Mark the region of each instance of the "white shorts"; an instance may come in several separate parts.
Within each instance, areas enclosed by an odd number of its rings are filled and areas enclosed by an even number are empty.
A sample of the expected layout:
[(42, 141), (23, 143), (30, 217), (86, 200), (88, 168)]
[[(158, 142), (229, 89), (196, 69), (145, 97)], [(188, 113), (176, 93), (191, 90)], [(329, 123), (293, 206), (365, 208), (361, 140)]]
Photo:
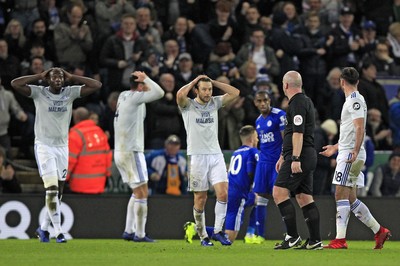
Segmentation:
[(140, 186), (148, 182), (148, 173), (144, 153), (142, 152), (130, 151), (132, 152), (115, 151), (114, 156), (116, 165), (121, 175), (123, 182), (128, 184), (130, 188), (134, 189), (135, 188)]
[(188, 173), (189, 179), (188, 186), (188, 190), (197, 192), (209, 190), (209, 183), (212, 185), (223, 182), (228, 182), (227, 170), (224, 158), (222, 154), (213, 154), (209, 155), (194, 155), (188, 156)]
[(53, 172), (57, 172), (59, 182), (60, 181), (65, 181), (67, 175), (68, 163), (68, 146), (58, 146), (54, 147), (43, 144), (35, 144), (34, 148), (35, 152), (36, 161), (38, 166), (39, 173), (42, 178), (46, 174)]
[(357, 160), (352, 163), (346, 163), (350, 155), (349, 151), (343, 151), (338, 153), (337, 160), (337, 164), (332, 182), (332, 184), (344, 186), (349, 187), (360, 187), (358, 188), (364, 187), (364, 175), (361, 171), (364, 165), (366, 158), (366, 154), (361, 152), (360, 153), (357, 158)]

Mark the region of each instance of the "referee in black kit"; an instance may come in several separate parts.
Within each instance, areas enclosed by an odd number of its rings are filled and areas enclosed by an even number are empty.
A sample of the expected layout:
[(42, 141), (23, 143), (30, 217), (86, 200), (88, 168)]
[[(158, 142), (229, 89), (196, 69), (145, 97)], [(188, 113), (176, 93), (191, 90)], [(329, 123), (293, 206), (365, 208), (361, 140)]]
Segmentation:
[[(316, 167), (317, 159), (317, 155), (314, 146), (314, 137), (315, 119), (314, 106), (311, 100), (302, 91), (302, 79), (300, 74), (295, 71), (289, 71), (284, 76), (282, 81), (284, 94), (289, 98), (289, 105), (286, 114), (286, 126), (284, 134), (282, 153), (276, 165), (278, 176), (273, 189), (273, 197), (275, 202), (279, 209), (286, 226), (287, 233), (282, 243), (276, 245), (274, 249), (288, 249), (294, 247), (297, 249), (323, 249), (320, 234), (320, 221), (319, 212), (312, 195), (313, 173)], [(303, 212), (304, 218), (307, 224), (310, 236), (308, 240), (301, 246), (301, 239), (297, 231), (295, 207), (290, 199), (290, 192), (295, 194), (297, 201)]]

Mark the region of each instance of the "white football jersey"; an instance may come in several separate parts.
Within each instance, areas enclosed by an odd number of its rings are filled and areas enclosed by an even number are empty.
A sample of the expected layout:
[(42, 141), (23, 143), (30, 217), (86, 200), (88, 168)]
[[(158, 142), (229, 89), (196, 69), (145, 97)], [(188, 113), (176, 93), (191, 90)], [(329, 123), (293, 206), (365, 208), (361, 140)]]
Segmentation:
[(59, 94), (54, 94), (49, 91), (49, 87), (32, 85), (28, 85), (31, 89), (31, 94), (30, 96), (34, 101), (36, 112), (34, 129), (35, 133), (35, 143), (45, 144), (51, 146), (63, 146), (68, 145), (68, 135), (72, 112), (72, 104), (75, 99), (80, 97), (81, 87), (83, 86), (67, 86), (62, 88)]
[(218, 109), (222, 107), (222, 96), (218, 96), (212, 97), (210, 101), (204, 105), (199, 104), (195, 99), (189, 99), (188, 105), (183, 108), (179, 107), (182, 113), (184, 124), (187, 134), (187, 155), (201, 155), (222, 153), (218, 140)]
[[(360, 118), (364, 118), (364, 129), (366, 125), (367, 115), (367, 106), (363, 96), (357, 91), (356, 91), (347, 96), (341, 114), (340, 132), (339, 145), (339, 151), (344, 150), (352, 150), (355, 145), (355, 130), (353, 120)], [(360, 153), (365, 151), (363, 140)], [(365, 140), (365, 133), (363, 138)]]
[(160, 99), (164, 94), (163, 89), (156, 83), (147, 77), (144, 81), (150, 90), (141, 92), (130, 90), (124, 91), (120, 94), (118, 99), (117, 108), (114, 119), (115, 141), (115, 151), (135, 151), (144, 152), (144, 120), (146, 116), (146, 108), (145, 104)]

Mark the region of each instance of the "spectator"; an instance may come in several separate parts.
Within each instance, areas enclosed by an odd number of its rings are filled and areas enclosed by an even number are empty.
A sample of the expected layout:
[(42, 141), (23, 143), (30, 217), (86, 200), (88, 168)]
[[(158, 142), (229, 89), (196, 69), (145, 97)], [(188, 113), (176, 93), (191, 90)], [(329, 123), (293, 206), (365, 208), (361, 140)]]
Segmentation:
[(121, 20), (123, 16), (123, 14), (127, 14), (134, 15), (136, 11), (133, 6), (131, 1), (123, 0), (100, 0), (96, 1), (95, 8), (96, 19), (99, 32), (99, 40), (105, 40), (114, 33), (119, 32), (121, 24)]
[(164, 43), (168, 40), (173, 39), (177, 41), (179, 48), (179, 53), (189, 52), (190, 53), (192, 49), (192, 36), (190, 31), (189, 30), (189, 22), (187, 18), (183, 17), (178, 17), (175, 22), (173, 26), (167, 31), (163, 34), (162, 39)]
[(391, 196), (400, 197), (400, 153), (394, 151), (390, 156), (388, 162), (377, 167), (374, 173), (374, 177), (369, 191), (370, 191), (371, 195), (379, 197), (384, 196)]
[(330, 34), (334, 37), (334, 41), (331, 48), (332, 50), (331, 59), (332, 63), (332, 67), (343, 67), (350, 66), (357, 67), (357, 64), (360, 58), (360, 41), (359, 43), (360, 36), (360, 32), (358, 28), (353, 24), (354, 18), (354, 12), (348, 7), (346, 6), (341, 9), (339, 20), (339, 24), (334, 28)]
[(251, 33), (250, 38), (250, 42), (243, 45), (238, 52), (235, 60), (235, 64), (240, 68), (247, 60), (253, 61), (257, 66), (257, 73), (262, 74), (268, 75), (269, 79), (272, 80), (279, 75), (280, 65), (276, 57), (273, 49), (265, 44), (265, 35), (264, 31), (260, 28), (255, 28)]
[(291, 33), (295, 31), (296, 29), (297, 28), (301, 26), (301, 22), (300, 17), (299, 17), (297, 12), (296, 7), (291, 1), (285, 1), (282, 6), (282, 9), (281, 9), (286, 15), (288, 19), (287, 26), (287, 31)]
[(101, 128), (97, 126), (93, 120), (89, 119), (90, 115), (89, 111), (86, 108), (80, 107), (73, 112), (73, 120), (75, 125), (70, 129), (68, 142), (69, 148), (68, 173), (67, 178), (71, 192), (86, 194), (100, 194), (104, 192), (107, 177), (111, 176), (111, 168), (112, 154), (107, 140), (107, 136)]
[(382, 121), (382, 117), (381, 113), (378, 109), (372, 108), (368, 110), (367, 122), (366, 127), (366, 134), (371, 137), (375, 147), (375, 150), (392, 150), (393, 146), (392, 145), (392, 133), (390, 129), (387, 124)]
[(361, 48), (362, 52), (366, 55), (372, 55), (374, 52), (376, 48), (378, 41), (376, 38), (376, 25), (373, 21), (367, 20), (368, 21), (364, 21), (361, 25), (361, 31), (362, 35), (359, 41), (360, 43)]
[(40, 18), (34, 21), (32, 31), (27, 40), (24, 47), (24, 58), (26, 59), (30, 58), (31, 49), (34, 45), (39, 43), (44, 46), (44, 55), (47, 59), (52, 61), (57, 62), (53, 36), (52, 37), (52, 33), (53, 32), (49, 33), (46, 27), (46, 23), (44, 19)]
[(244, 16), (240, 15), (237, 19), (241, 29), (238, 35), (242, 37), (240, 43), (241, 45), (250, 41), (250, 37), (253, 30), (254, 29), (259, 27), (259, 23), (260, 15), (258, 8), (256, 6), (250, 5), (249, 7), (245, 9), (244, 14)]
[(400, 66), (395, 64), (394, 60), (390, 55), (389, 51), (389, 47), (387, 43), (383, 41), (381, 41), (376, 44), (376, 48), (373, 52), (371, 59), (372, 63), (376, 66), (377, 76), (383, 77), (388, 76), (399, 76), (400, 74)]
[(121, 29), (114, 35), (108, 38), (103, 47), (100, 56), (100, 62), (108, 71), (108, 89), (122, 91), (130, 88), (129, 80), (132, 72), (141, 61), (142, 54), (145, 54), (147, 50), (146, 41), (140, 38), (136, 30), (136, 21), (133, 15), (126, 14), (121, 17)]
[(155, 50), (151, 48), (146, 52), (144, 56), (144, 60), (141, 63), (139, 69), (144, 72), (152, 79), (157, 80), (159, 79), (160, 69), (162, 65), (159, 60), (159, 55)]
[(1, 84), (1, 78), (0, 80), (0, 144), (5, 150), (7, 157), (10, 157), (11, 139), (8, 133), (8, 129), (11, 117), (11, 114), (15, 116), (16, 119), (22, 122), (26, 122), (28, 118), (27, 114), (23, 110), (19, 104), (16, 100), (13, 93), (10, 91), (5, 89)]
[(300, 66), (299, 67), (301, 73), (302, 73), (304, 85), (303, 85), (306, 95), (311, 98), (314, 103), (318, 103), (318, 97), (321, 97), (321, 84), (323, 84), (327, 73), (327, 68), (326, 55), (333, 41), (333, 37), (327, 37), (320, 28), (320, 20), (318, 14), (310, 12), (306, 20), (305, 28), (300, 28), (294, 32), (301, 34), (302, 47), (298, 54)]
[(114, 119), (117, 107), (117, 103), (120, 92), (116, 91), (110, 93), (107, 99), (107, 104), (105, 108), (104, 115), (104, 116), (101, 121), (101, 126), (105, 132), (108, 138), (109, 144), (111, 149), (114, 149)]
[(224, 0), (219, 0), (216, 4), (215, 10), (216, 14), (216, 18), (211, 19), (208, 23), (209, 27), (209, 32), (211, 37), (216, 44), (222, 41), (230, 43), (232, 48), (235, 53), (237, 52), (240, 46), (241, 41), (238, 32), (239, 31), (238, 26), (231, 16), (232, 6), (232, 1)]
[(400, 151), (400, 86), (397, 90), (397, 92), (396, 96), (392, 98), (389, 102), (389, 113), (390, 129), (392, 130), (392, 134), (393, 146), (394, 151)]
[(330, 30), (332, 23), (332, 21), (330, 21), (330, 16), (329, 12), (323, 5), (322, 0), (308, 0), (306, 1), (302, 1), (307, 3), (309, 7), (309, 9), (303, 13), (300, 17), (301, 20), (303, 25), (306, 24), (307, 19), (311, 13), (315, 13), (319, 17), (320, 23), (320, 27), (323, 32), (326, 32)]
[(174, 39), (169, 39), (164, 42), (164, 53), (160, 58), (161, 67), (160, 69), (160, 73), (170, 73), (172, 74), (178, 67), (178, 57), (180, 53), (179, 48), (178, 42)]
[(21, 193), (22, 191), (21, 187), (18, 181), (15, 176), (15, 172), (12, 166), (10, 165), (6, 165), (6, 153), (4, 149), (0, 145), (0, 186), (2, 189), (2, 193)]
[(11, 19), (9, 23), (8, 23), (4, 33), (4, 37), (8, 44), (9, 50), (11, 55), (15, 56), (21, 61), (23, 60), (24, 56), (24, 48), (26, 40), (26, 39), (23, 28), (20, 22), (21, 21), (19, 21), (15, 19)]
[(183, 129), (183, 123), (181, 115), (177, 105), (176, 104), (175, 79), (173, 75), (169, 73), (165, 73), (160, 76), (159, 84), (165, 92), (164, 96), (160, 99), (152, 102), (148, 104), (148, 115), (146, 119), (148, 128), (147, 139), (149, 148), (154, 149), (159, 149), (164, 147), (164, 143), (168, 136), (173, 134), (182, 136), (181, 132)]
[(39, 8), (40, 18), (44, 19), (48, 28), (47, 28), (51, 36), (53, 35), (53, 32), (55, 28), (60, 22), (60, 13), (57, 6), (56, 5), (56, 0), (45, 0), (40, 2)]
[(21, 22), (22, 27), (25, 31), (29, 33), (31, 29), (32, 24), (35, 19), (39, 18), (39, 15), (37, 1), (25, 0), (16, 0), (12, 1), (12, 5), (13, 5), (11, 9), (12, 10), (11, 17)]
[(358, 83), (359, 92), (364, 96), (368, 109), (369, 110), (373, 108), (377, 109), (381, 112), (382, 120), (385, 125), (389, 125), (389, 109), (388, 102), (385, 91), (382, 85), (378, 83), (376, 79), (377, 77), (377, 72), (376, 67), (371, 60), (366, 60), (362, 62), (361, 71), (361, 76), (359, 84)]
[(207, 75), (214, 80), (220, 76), (224, 76), (231, 80), (236, 79), (240, 77), (239, 71), (234, 62), (235, 56), (232, 50), (231, 44), (226, 41), (220, 41), (215, 47), (213, 51), (210, 55), (209, 62), (208, 66), (206, 70)]
[(89, 26), (83, 23), (82, 24), (83, 10), (83, 6), (76, 4), (72, 4), (67, 11), (67, 21), (59, 23), (54, 30), (54, 39), (55, 47), (59, 64), (64, 68), (72, 72), (76, 75), (83, 76), (85, 72), (85, 67), (88, 53), (92, 49), (93, 43), (91, 32)]
[(2, 81), (3, 86), (8, 90), (12, 90), (10, 84), (11, 80), (17, 77), (20, 73), (20, 62), (18, 58), (14, 56), (9, 54), (8, 46), (7, 42), (3, 39), (0, 39), (0, 77)]
[(395, 60), (396, 65), (400, 65), (400, 22), (393, 22), (389, 27), (389, 32), (387, 38), (390, 48), (390, 53), (391, 57)]
[(136, 12), (137, 27), (137, 31), (141, 37), (147, 41), (148, 46), (156, 50), (159, 54), (163, 54), (163, 47), (159, 31), (154, 27), (151, 24), (151, 17), (150, 10), (147, 6), (143, 6), (139, 8), (138, 8)]
[(149, 179), (149, 187), (151, 190), (151, 194), (166, 194), (175, 196), (179, 196), (186, 193), (187, 179), (187, 163), (185, 157), (179, 152), (181, 145), (179, 137), (175, 135), (171, 135), (165, 140), (164, 149), (152, 151), (146, 157)]
[(28, 72), (29, 72), (31, 68), (35, 68), (34, 63), (39, 63), (40, 60), (41, 67), (40, 71), (39, 71), (32, 70), (32, 72), (40, 73), (44, 70), (47, 70), (53, 67), (53, 61), (49, 60), (46, 59), (44, 55), (45, 55), (45, 48), (43, 44), (39, 41), (40, 42), (33, 43), (31, 48), (30, 49), (30, 53), (28, 58), (21, 62), (21, 74), (24, 75)]
[(193, 67), (193, 63), (192, 56), (188, 53), (183, 53), (179, 55), (178, 60), (178, 66), (177, 70), (173, 73), (175, 77), (176, 85), (177, 88), (180, 88), (186, 84), (193, 79), (198, 75)]

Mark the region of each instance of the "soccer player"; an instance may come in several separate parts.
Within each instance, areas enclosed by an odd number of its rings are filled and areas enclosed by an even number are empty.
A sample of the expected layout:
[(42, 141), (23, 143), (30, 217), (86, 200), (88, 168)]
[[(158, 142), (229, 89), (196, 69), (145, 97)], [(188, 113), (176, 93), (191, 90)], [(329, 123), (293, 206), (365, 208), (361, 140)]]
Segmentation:
[[(315, 250), (323, 248), (320, 235), (320, 219), (319, 212), (312, 195), (313, 173), (316, 167), (317, 159), (317, 155), (314, 146), (315, 111), (312, 101), (302, 91), (302, 77), (297, 71), (289, 71), (284, 76), (282, 81), (284, 94), (288, 97), (289, 103), (286, 115), (287, 122), (285, 127), (282, 153), (276, 165), (278, 175), (273, 190), (273, 196), (275, 203), (279, 209), (283, 220), (286, 226), (287, 233), (282, 243), (276, 245), (274, 249), (288, 249), (299, 245), (299, 249)], [(295, 208), (290, 198), (290, 193), (295, 194), (296, 199), (303, 212), (303, 216), (307, 224), (310, 237), (301, 247), (301, 239), (297, 231), (296, 216)]]
[(260, 116), (256, 120), (255, 124), (260, 142), (260, 155), (255, 174), (253, 191), (257, 194), (256, 200), (257, 240), (263, 242), (265, 239), (265, 227), (266, 213), (268, 201), (267, 196), (272, 194), (273, 187), (277, 176), (277, 172), (275, 166), (280, 156), (282, 150), (283, 134), (285, 127), (285, 119), (286, 113), (278, 108), (271, 107), (271, 99), (267, 91), (257, 91), (254, 100), (254, 104), (260, 112)]
[(336, 249), (347, 249), (346, 234), (350, 211), (354, 213), (356, 217), (374, 232), (375, 236), (375, 249), (382, 249), (385, 242), (391, 235), (390, 231), (379, 224), (373, 216), (366, 205), (357, 198), (357, 187), (364, 187), (364, 176), (362, 171), (366, 158), (366, 153), (364, 145), (365, 131), (367, 116), (367, 107), (364, 98), (359, 92), (357, 88), (359, 81), (359, 74), (355, 68), (347, 67), (342, 70), (340, 81), (341, 87), (345, 94), (346, 100), (342, 108), (339, 140), (337, 144), (324, 146), (323, 151), (319, 154), (329, 157), (338, 151), (337, 164), (332, 182), (336, 187), (335, 197), (337, 209), (336, 222), (336, 238), (329, 243), (325, 248)]
[(115, 162), (124, 183), (127, 183), (132, 190), (132, 194), (127, 206), (126, 225), (122, 238), (129, 241), (142, 242), (154, 242), (154, 240), (145, 235), (145, 230), (148, 208), (147, 204), (148, 192), (148, 176), (147, 167), (144, 154), (144, 121), (146, 113), (146, 106), (145, 104), (159, 99), (164, 96), (164, 92), (160, 86), (152, 80), (144, 73), (144, 72), (136, 71), (131, 74), (130, 81), (131, 89), (122, 92), (119, 96), (114, 120), (115, 140)]
[[(62, 232), (60, 207), (63, 189), (67, 173), (68, 165), (68, 132), (71, 119), (73, 101), (77, 98), (86, 96), (101, 88), (102, 83), (90, 78), (73, 75), (60, 68), (52, 68), (39, 74), (24, 76), (12, 80), (11, 85), (18, 92), (34, 100), (36, 111), (34, 131), (35, 131), (35, 155), (40, 175), (43, 181), (46, 192), (45, 203), (47, 214), (43, 222), (36, 231), (41, 242), (50, 242), (48, 228), (50, 221), (54, 227), (57, 243), (65, 243), (66, 240)], [(30, 85), (28, 84), (39, 80), (47, 80), (49, 87), (42, 86)], [(82, 85), (64, 86), (65, 81), (84, 84)]]
[[(206, 232), (205, 223), (205, 215), (204, 210), (207, 198), (207, 192), (209, 188), (209, 182), (214, 188), (217, 199), (215, 207), (215, 215), (214, 232), (212, 239), (219, 241), (224, 245), (230, 245), (231, 242), (222, 231), (222, 228), (225, 220), (227, 205), (228, 180), (224, 158), (218, 140), (218, 109), (233, 101), (239, 94), (239, 90), (227, 84), (211, 79), (204, 75), (200, 75), (183, 87), (177, 93), (177, 102), (182, 113), (185, 127), (187, 134), (187, 148), (189, 175), (188, 191), (194, 191), (194, 202), (193, 213), (197, 232), (200, 237), (202, 246), (213, 246)], [(212, 96), (213, 85), (225, 92), (225, 94), (220, 96)], [(188, 94), (193, 88), (196, 95), (194, 99), (188, 98)]]
[[(225, 232), (232, 243), (236, 238), (243, 220), (244, 209), (248, 206), (254, 206), (254, 198), (252, 190), (254, 175), (258, 159), (258, 151), (257, 147), (258, 141), (258, 136), (254, 127), (250, 125), (246, 125), (239, 130), (239, 134), (242, 144), (243, 145), (232, 153), (228, 175), (229, 184), (228, 187), (228, 197)], [(189, 222), (185, 224), (185, 238), (187, 242), (192, 243), (192, 239), (195, 234), (194, 223)], [(214, 229), (213, 227), (206, 227), (208, 237), (212, 237)]]

